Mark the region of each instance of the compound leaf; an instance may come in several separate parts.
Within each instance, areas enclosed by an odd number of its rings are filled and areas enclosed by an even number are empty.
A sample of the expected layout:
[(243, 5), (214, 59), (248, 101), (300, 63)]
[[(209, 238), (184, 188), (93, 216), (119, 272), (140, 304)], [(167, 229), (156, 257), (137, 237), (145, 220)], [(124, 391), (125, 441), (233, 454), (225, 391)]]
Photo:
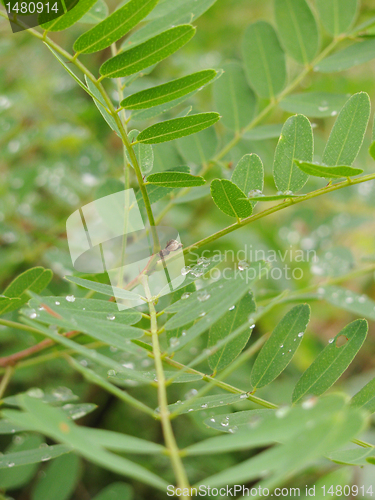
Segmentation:
[(283, 318), (276, 327), (258, 355), (254, 364), (251, 374), (251, 383), (254, 388), (259, 388), (269, 384), (286, 368), (292, 359), (302, 340), (303, 335), (307, 327), (310, 317), (310, 307), (306, 304), (298, 305), (291, 309)]
[(307, 162), (311, 162), (313, 158), (313, 153), (314, 145), (312, 128), (308, 119), (303, 115), (296, 115), (289, 118), (283, 127), (279, 141), (276, 148), (273, 167), (273, 175), (277, 189), (284, 192), (297, 192), (304, 186), (309, 176), (303, 172), (295, 165), (294, 161), (299, 160)]
[(248, 86), (242, 65), (237, 62), (230, 62), (221, 66), (225, 73), (214, 84), (214, 89), (213, 93), (215, 106), (217, 110), (222, 116), (222, 122), (227, 128), (236, 132), (240, 132), (252, 119), (254, 115), (256, 106), (256, 98), (254, 92)]
[(170, 29), (143, 43), (133, 48), (127, 50), (106, 61), (100, 68), (100, 73), (103, 77), (114, 78), (127, 76), (138, 72), (152, 65), (157, 63), (171, 55), (188, 42), (195, 35), (195, 28), (189, 25), (182, 25)]
[(137, 138), (137, 141), (146, 144), (153, 144), (165, 142), (190, 135), (212, 126), (215, 123), (220, 119), (220, 115), (216, 113), (201, 113), (197, 114), (165, 121), (158, 123), (147, 128), (140, 133)]
[[(353, 322), (348, 325), (332, 339), (307, 370), (303, 374), (297, 383), (293, 392), (292, 401), (295, 403), (308, 394), (318, 396), (322, 394), (331, 387), (347, 368), (352, 361), (366, 339), (368, 328), (367, 321), (361, 319)], [(338, 337), (343, 337), (347, 340), (344, 345), (338, 347), (337, 343)]]
[(306, 0), (275, 0), (275, 16), (279, 34), (283, 45), (287, 53), (298, 62), (305, 65), (312, 61), (318, 51), (319, 45), (319, 36), (317, 24), (314, 16)]
[(329, 179), (334, 178), (351, 177), (363, 173), (363, 169), (355, 168), (348, 166), (340, 166), (330, 167), (326, 165), (320, 165), (315, 163), (303, 162), (295, 160), (295, 162), (299, 169), (306, 173), (306, 174), (318, 177), (329, 178)]
[[(45, 11), (38, 16), (38, 21), (42, 28), (48, 31), (56, 32), (65, 30), (74, 24), (83, 17), (83, 15), (91, 9), (97, 0), (79, 0), (74, 7), (67, 11), (66, 13), (59, 17), (50, 21), (47, 20), (52, 16), (49, 12)], [(71, 1), (68, 3), (72, 3)]]
[[(235, 168), (232, 175), (231, 180), (247, 196), (251, 196), (252, 192), (258, 193), (263, 190), (264, 180), (264, 171), (263, 164), (259, 156), (253, 153), (252, 154), (248, 154), (242, 157)], [(251, 201), (253, 208), (257, 201)]]
[(327, 32), (333, 36), (337, 36), (345, 32), (350, 28), (354, 21), (357, 13), (358, 5), (358, 0), (346, 0), (343, 2), (340, 0), (316, 0), (316, 6), (322, 23)]
[[(247, 322), (250, 315), (255, 312), (256, 306), (251, 294), (247, 294), (242, 298), (234, 308), (229, 309), (221, 319), (209, 329), (208, 347), (214, 346), (218, 341), (223, 339), (242, 325)], [(252, 332), (252, 326), (249, 322), (248, 328), (234, 339), (228, 342), (224, 347), (220, 349), (208, 358), (208, 362), (211, 369), (215, 371), (222, 370), (232, 362), (242, 352), (248, 341)]]
[(178, 172), (161, 172), (150, 175), (147, 179), (147, 183), (160, 186), (172, 188), (192, 187), (196, 186), (200, 186), (206, 183), (205, 182), (204, 178), (199, 176), (194, 176), (190, 174), (186, 173)]
[(268, 23), (264, 21), (259, 21), (250, 25), (246, 30), (244, 34), (242, 47), (244, 64), (247, 77), (250, 84), (255, 91), (260, 97), (267, 98), (272, 98), (278, 95), (284, 88), (286, 81), (286, 66), (285, 55), (281, 47), (274, 28)]
[(214, 78), (217, 74), (216, 70), (208, 69), (175, 80), (170, 82), (141, 91), (127, 97), (120, 103), (122, 107), (128, 110), (134, 110), (151, 108), (174, 100), (184, 96), (195, 90), (196, 90), (205, 85)]
[(132, 0), (119, 9), (113, 12), (110, 16), (82, 35), (74, 42), (74, 50), (78, 53), (92, 53), (106, 48), (121, 38), (139, 23), (156, 5), (159, 0)]
[(358, 65), (368, 62), (375, 58), (375, 38), (369, 38), (353, 44), (343, 49), (324, 59), (315, 66), (314, 70), (325, 73), (338, 72), (343, 71)]
[[(370, 100), (368, 94), (364, 92), (359, 92), (351, 97), (345, 105), (338, 116), (327, 143), (322, 158), (323, 164), (330, 166), (335, 166), (344, 165), (351, 166), (358, 154), (362, 145), (369, 120), (371, 107)], [(300, 160), (303, 158), (295, 158)]]
[(233, 182), (225, 179), (214, 179), (211, 183), (211, 195), (215, 204), (221, 211), (230, 216), (238, 219), (250, 216), (252, 212), (252, 205), (246, 198), (246, 196), (240, 188), (236, 186)]

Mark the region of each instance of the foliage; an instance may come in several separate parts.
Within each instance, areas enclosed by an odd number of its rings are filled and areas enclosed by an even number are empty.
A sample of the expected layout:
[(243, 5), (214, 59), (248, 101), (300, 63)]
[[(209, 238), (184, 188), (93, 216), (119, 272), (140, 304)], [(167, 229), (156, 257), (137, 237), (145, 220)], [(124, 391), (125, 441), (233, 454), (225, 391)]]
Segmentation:
[[(281, 486), (328, 488), (364, 486), (364, 498), (374, 495), (375, 434), (373, 428), (375, 392), (373, 367), (375, 306), (373, 277), (375, 248), (373, 238), (375, 130), (369, 132), (375, 51), (373, 5), (365, 0), (270, 0), (260, 4), (230, 0), (132, 0), (109, 6), (104, 0), (80, 0), (75, 7), (51, 22), (41, 17), (41, 27), (10, 35), (6, 13), (1, 9), (0, 53), (4, 60), (0, 90), (0, 139), (4, 154), (1, 163), (0, 235), (1, 327), (0, 438), (6, 454), (0, 457), (0, 495), (37, 500), (164, 498), (168, 485), (220, 487), (239, 483), (272, 490)], [(65, 235), (65, 221), (80, 206), (132, 187), (157, 258), (148, 263), (135, 280), (113, 286), (107, 274), (78, 273), (73, 268)], [(181, 273), (185, 280), (167, 295), (153, 295), (149, 285), (154, 271), (173, 261), (178, 240), (160, 247), (157, 225), (177, 228), (186, 261)], [(113, 300), (140, 301), (144, 305), (122, 310)], [(110, 226), (117, 213), (109, 211), (104, 222)]]

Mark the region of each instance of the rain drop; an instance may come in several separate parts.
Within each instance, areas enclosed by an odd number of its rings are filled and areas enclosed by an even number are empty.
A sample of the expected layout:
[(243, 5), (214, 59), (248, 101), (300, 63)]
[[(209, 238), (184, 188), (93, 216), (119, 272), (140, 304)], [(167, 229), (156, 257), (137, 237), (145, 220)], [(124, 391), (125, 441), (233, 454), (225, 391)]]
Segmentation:
[(305, 332), (300, 332), (300, 334), (299, 332), (297, 336), (300, 338), (303, 337), (304, 333)]
[(231, 311), (235, 309), (235, 305), (234, 305), (230, 307), (229, 306), (229, 311)]
[(74, 295), (67, 295), (66, 298), (67, 301), (73, 303), (76, 299)]
[(186, 292), (182, 294), (181, 299), (184, 300), (188, 298), (189, 298), (190, 294), (189, 292)]
[(114, 314), (108, 314), (107, 316), (107, 320), (113, 321), (116, 318)]

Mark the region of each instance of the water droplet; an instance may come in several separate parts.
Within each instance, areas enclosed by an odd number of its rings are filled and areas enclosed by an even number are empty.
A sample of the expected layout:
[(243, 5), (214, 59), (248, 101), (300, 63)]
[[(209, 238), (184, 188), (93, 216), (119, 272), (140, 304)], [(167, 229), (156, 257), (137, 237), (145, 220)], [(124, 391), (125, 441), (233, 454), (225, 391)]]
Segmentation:
[(180, 342), (178, 338), (176, 337), (172, 337), (170, 340), (170, 346), (171, 348), (175, 348), (179, 346)]
[(196, 389), (192, 389), (185, 394), (185, 398), (186, 400), (190, 399), (198, 394), (198, 391)]
[(38, 317), (38, 314), (34, 311), (30, 313), (29, 317), (32, 319), (34, 319)]
[(354, 299), (351, 297), (347, 297), (345, 300), (345, 302), (349, 304), (352, 303), (353, 303)]
[(32, 388), (27, 391), (28, 396), (35, 398), (40, 399), (44, 397), (44, 392), (42, 389), (38, 388)]
[(115, 315), (113, 314), (108, 314), (107, 316), (107, 320), (108, 320), (112, 321), (116, 319)]
[(60, 305), (60, 302), (59, 301), (55, 301), (55, 305), (58, 305), (56, 306)]
[(285, 354), (283, 351), (282, 353), (283, 357)]
[(189, 292), (186, 292), (182, 294), (181, 299), (184, 300), (188, 298), (189, 298), (190, 294)]
[(73, 303), (76, 299), (74, 295), (67, 295), (66, 298), (67, 301)]
[(363, 295), (359, 297), (358, 300), (360, 303), (364, 303), (365, 302), (367, 297), (364, 295)]
[(188, 409), (188, 412), (195, 411), (193, 410), (195, 409), (192, 408)]
[(235, 305), (234, 305), (230, 307), (229, 306), (229, 311), (231, 311), (235, 309)]
[(282, 406), (275, 411), (275, 415), (277, 418), (281, 418), (285, 417), (288, 413), (290, 409), (290, 408), (286, 406)]
[(46, 309), (42, 306), (41, 306), (39, 307), (38, 308), (39, 311), (43, 311)]
[(181, 269), (181, 274), (184, 276), (190, 273), (191, 272), (191, 268), (190, 266), (186, 266)]
[(247, 393), (244, 393), (240, 395), (239, 398), (242, 399), (247, 399), (248, 396)]
[(335, 338), (332, 338), (328, 340), (328, 343), (331, 344), (335, 341)]
[(209, 406), (207, 405), (209, 404), (205, 403), (201, 405), (201, 408), (206, 408)]
[(130, 362), (126, 363), (123, 363), (122, 366), (128, 369), (134, 369), (134, 363)]
[(281, 343), (280, 348), (283, 348), (284, 346), (284, 344), (282, 344)]
[(206, 290), (205, 290), (198, 292), (197, 296), (198, 300), (198, 301), (203, 302), (208, 300), (211, 296)]
[(310, 409), (314, 407), (317, 402), (317, 398), (315, 397), (310, 397), (310, 398), (304, 401), (303, 400), (302, 407), (304, 409)]
[(319, 106), (318, 109), (320, 112), (323, 112), (328, 110), (329, 109), (328, 106)]
[(41, 459), (42, 462), (49, 461), (51, 458), (51, 456), (49, 455), (44, 455)]
[(110, 370), (108, 370), (107, 374), (109, 377), (113, 377), (116, 376), (116, 371), (112, 369)]
[(10, 467), (8, 468), (14, 467), (15, 463), (13, 462), (7, 461), (9, 462), (6, 462), (7, 467)]
[(249, 267), (249, 263), (247, 261), (243, 260), (242, 260), (238, 262), (238, 268), (241, 272), (242, 271), (248, 268)]
[(200, 313), (199, 316), (200, 317), (204, 317), (206, 315), (206, 311), (205, 313), (204, 311)]
[(186, 330), (183, 330), (181, 333), (182, 336), (186, 336), (187, 332)]
[(335, 116), (339, 113), (336, 111), (332, 111), (331, 114), (331, 116)]
[(215, 419), (213, 418), (210, 419), (211, 422), (215, 422)]
[(304, 333), (305, 332), (300, 332), (300, 334), (299, 332), (297, 336), (300, 338), (303, 337)]
[(229, 422), (223, 422), (222, 421), (221, 426), (225, 427), (229, 426)]

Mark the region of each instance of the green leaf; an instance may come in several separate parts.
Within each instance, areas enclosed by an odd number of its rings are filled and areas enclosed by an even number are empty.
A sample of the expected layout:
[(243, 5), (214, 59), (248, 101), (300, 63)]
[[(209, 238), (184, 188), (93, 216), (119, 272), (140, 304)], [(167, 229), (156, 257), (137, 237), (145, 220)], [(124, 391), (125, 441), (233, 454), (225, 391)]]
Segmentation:
[(108, 47), (121, 38), (137, 25), (157, 4), (158, 0), (132, 0), (119, 9), (113, 12), (110, 16), (88, 31), (80, 36), (74, 43), (74, 50), (78, 53), (91, 53), (99, 51)]
[(79, 457), (73, 453), (68, 455), (63, 455), (55, 460), (45, 469), (44, 474), (38, 481), (33, 489), (32, 500), (49, 500), (52, 498), (55, 500), (68, 500), (73, 493), (78, 482), (81, 470), (81, 463)]
[(365, 295), (361, 295), (355, 292), (336, 286), (326, 286), (322, 289), (323, 293), (318, 295), (322, 298), (333, 305), (362, 317), (375, 321), (375, 301)]
[(170, 29), (143, 43), (133, 48), (127, 50), (115, 56), (104, 63), (100, 68), (100, 73), (103, 77), (114, 78), (130, 75), (140, 71), (166, 58), (175, 52), (189, 41), (195, 35), (195, 28), (189, 25), (182, 25)]
[[(82, 82), (80, 78), (77, 77), (77, 76), (61, 58), (60, 55), (55, 52), (48, 44), (45, 44), (46, 46), (51, 52), (54, 56), (68, 73), (78, 84), (83, 89), (93, 98), (94, 102), (98, 101), (98, 97)], [(99, 102), (102, 102), (102, 98), (99, 93)], [(97, 90), (94, 85), (94, 87), (97, 94), (98, 94)]]
[[(71, 454), (72, 448), (68, 446), (62, 445), (44, 446), (30, 449), (30, 445), (37, 446), (42, 443), (40, 437), (36, 436), (32, 436), (33, 440), (29, 442), (30, 436), (25, 440), (28, 447), (25, 451), (11, 451), (4, 457), (0, 461), (0, 469), (5, 469), (13, 475), (13, 471), (9, 471), (9, 464), (14, 464), (14, 473), (23, 484), (29, 482), (31, 478), (24, 479), (24, 477), (26, 470), (31, 471), (30, 476), (34, 475), (36, 471), (36, 466), (24, 468), (23, 466), (37, 464), (68, 454), (70, 458), (74, 455)], [(1, 476), (6, 473), (3, 470), (0, 474), (0, 484), (3, 484)], [(20, 447), (15, 448), (20, 450)], [(17, 468), (22, 466), (22, 469)], [(19, 486), (21, 486), (20, 481)]]
[[(222, 318), (209, 329), (208, 347), (214, 346), (219, 341), (225, 338), (231, 333), (248, 321), (249, 316), (256, 311), (256, 306), (251, 294), (246, 294), (240, 301), (233, 310), (228, 310)], [(233, 340), (229, 342), (221, 349), (208, 358), (209, 367), (214, 371), (222, 370), (227, 366), (242, 352), (248, 341), (252, 332), (252, 326), (250, 323), (244, 332)]]
[[(204, 422), (211, 427), (227, 434), (210, 438), (190, 446), (183, 451), (189, 455), (198, 455), (210, 453), (224, 453), (228, 452), (268, 446), (274, 443), (285, 443), (303, 431), (308, 432), (309, 426), (314, 426), (320, 421), (327, 419), (344, 408), (345, 400), (342, 395), (335, 394), (322, 398), (311, 408), (307, 411), (302, 406), (290, 407), (283, 407), (277, 410), (248, 410), (225, 415), (221, 414), (212, 419), (208, 419)], [(237, 430), (234, 434), (228, 435), (232, 430)]]
[[(154, 156), (153, 149), (151, 145), (138, 143), (132, 146), (143, 175), (146, 175), (153, 170)], [(136, 140), (139, 134), (138, 130), (133, 129), (128, 135), (128, 137), (130, 144)], [(126, 156), (129, 163), (134, 168), (131, 161), (130, 156), (126, 150)]]
[(238, 403), (245, 400), (247, 398), (247, 394), (245, 392), (241, 394), (223, 394), (219, 395), (207, 396), (200, 398), (196, 398), (189, 404), (188, 400), (183, 402), (185, 406), (182, 406), (182, 403), (176, 403), (168, 405), (169, 411), (172, 412), (177, 412), (180, 414), (184, 414), (189, 413), (195, 411), (200, 411), (229, 405)]
[(242, 45), (243, 57), (247, 78), (251, 86), (260, 97), (267, 98), (272, 98), (278, 95), (284, 88), (286, 81), (286, 66), (285, 55), (281, 47), (275, 31), (271, 25), (264, 21), (258, 21), (249, 26), (245, 31)]
[(161, 172), (150, 175), (147, 179), (147, 183), (155, 185), (173, 188), (191, 187), (198, 186), (205, 184), (203, 177), (190, 175), (192, 174), (178, 172)]
[(92, 290), (101, 294), (112, 297), (115, 295), (119, 298), (124, 299), (133, 300), (137, 300), (141, 297), (139, 295), (133, 292), (119, 288), (85, 279), (74, 276), (65, 276), (65, 279), (70, 282), (74, 283), (86, 289)]
[[(29, 316), (49, 325), (56, 325), (66, 330), (82, 332), (92, 337), (105, 343), (126, 351), (128, 350), (128, 340), (142, 337), (145, 331), (127, 324), (127, 316), (121, 315), (120, 311), (108, 313), (96, 313), (77, 310), (66, 308), (60, 308), (60, 306), (55, 304), (54, 297), (48, 301), (42, 300), (33, 299), (30, 303), (31, 307), (35, 307)], [(34, 312), (36, 308), (39, 312)]]
[(13, 299), (20, 299), (18, 300), (7, 300), (1, 297), (0, 298), (0, 314), (7, 313), (17, 309), (27, 302), (30, 298), (28, 294), (29, 291), (38, 293), (45, 289), (51, 281), (53, 274), (51, 270), (40, 267), (35, 267), (26, 271), (13, 280), (6, 289), (3, 294), (6, 298)]
[(186, 95), (198, 89), (212, 80), (218, 73), (214, 70), (208, 69), (175, 80), (168, 83), (153, 87), (136, 93), (127, 97), (120, 103), (122, 107), (128, 110), (148, 109), (174, 100)]
[[(226, 274), (226, 279), (221, 279), (209, 285), (204, 289), (191, 294), (187, 299), (181, 300), (170, 306), (165, 310), (168, 312), (178, 312), (175, 316), (168, 320), (164, 327), (168, 330), (181, 327), (197, 319), (196, 323), (192, 326), (175, 342), (171, 343), (168, 353), (170, 354), (180, 349), (207, 330), (214, 324), (230, 309), (233, 311), (233, 307), (249, 290), (258, 279), (262, 276), (266, 269), (266, 264), (260, 260), (239, 273)], [(250, 325), (245, 324), (237, 330), (239, 335)]]
[(375, 140), (371, 145), (369, 150), (370, 154), (375, 161)]
[(315, 500), (325, 500), (325, 493), (328, 489), (332, 488), (332, 490), (330, 491), (339, 492), (341, 487), (343, 492), (343, 490), (346, 485), (350, 485), (352, 480), (353, 471), (346, 468), (340, 468), (330, 472), (319, 478), (319, 480), (314, 483), (314, 491), (317, 493), (314, 496)]
[[(264, 172), (263, 163), (257, 154), (251, 153), (253, 154), (248, 154), (242, 157), (235, 168), (232, 174), (231, 181), (244, 192), (246, 196), (250, 196), (250, 192), (260, 192), (263, 190), (264, 180)], [(256, 201), (251, 202), (253, 208), (256, 204)]]
[(97, 445), (112, 451), (123, 453), (148, 454), (160, 454), (165, 453), (166, 449), (162, 445), (133, 436), (107, 430), (94, 428), (82, 427), (82, 434), (86, 436), (87, 440)]
[(322, 23), (327, 32), (333, 36), (337, 36), (347, 31), (352, 25), (356, 17), (358, 6), (358, 0), (345, 0), (345, 2), (338, 0), (316, 0), (316, 6)]
[(288, 54), (298, 62), (305, 65), (309, 63), (314, 59), (319, 47), (319, 36), (317, 24), (314, 16), (306, 0), (275, 0), (275, 16), (278, 29), (282, 43)]
[(326, 73), (337, 72), (343, 71), (370, 61), (375, 58), (375, 39), (370, 39), (363, 40), (343, 49), (324, 59), (315, 66), (315, 71)]
[[(331, 166), (346, 165), (351, 166), (359, 152), (363, 142), (369, 119), (371, 107), (370, 100), (368, 94), (363, 91), (352, 96), (345, 105), (338, 116), (327, 143), (324, 152), (322, 159), (323, 164)], [(301, 157), (296, 159), (302, 160)]]
[(277, 189), (284, 192), (297, 192), (304, 186), (309, 176), (303, 172), (295, 165), (294, 161), (299, 160), (307, 162), (311, 162), (313, 158), (314, 142), (312, 128), (308, 119), (302, 115), (296, 115), (289, 118), (284, 125), (275, 153), (273, 168), (273, 175)]
[[(59, 387), (46, 392), (39, 388), (35, 388), (31, 387), (26, 393), (32, 397), (38, 397), (44, 402), (51, 404), (57, 404), (74, 401), (78, 399), (78, 396), (74, 394), (71, 390), (65, 387)], [(4, 404), (12, 406), (18, 406), (20, 401), (16, 398), (19, 394), (7, 397), (2, 400)]]
[(302, 171), (309, 175), (331, 179), (331, 178), (335, 178), (350, 177), (363, 173), (363, 169), (355, 168), (348, 166), (340, 166), (330, 167), (326, 165), (323, 165), (295, 160), (295, 163), (298, 167)]
[[(294, 403), (298, 401), (306, 395), (314, 395), (318, 396), (322, 394), (331, 387), (347, 368), (352, 361), (366, 339), (368, 328), (367, 320), (356, 320), (348, 325), (332, 339), (307, 370), (303, 374), (297, 383), (294, 390), (292, 398)], [(345, 344), (339, 347), (337, 345), (337, 340), (340, 336), (347, 339)]]
[(104, 0), (98, 0), (91, 8), (79, 21), (79, 23), (88, 24), (96, 24), (104, 20), (108, 15), (108, 6)]
[(118, 482), (111, 484), (100, 491), (101, 492), (92, 499), (94, 500), (133, 500), (133, 489), (129, 484)]
[(243, 484), (259, 478), (267, 478), (259, 484), (262, 488), (273, 489), (284, 482), (285, 478), (289, 479), (325, 454), (346, 443), (357, 435), (364, 425), (364, 418), (360, 412), (345, 409), (321, 420), (306, 433), (305, 429), (291, 438), (284, 444), (273, 447), (223, 471), (203, 480), (201, 484), (218, 487), (230, 484)]
[[(33, 435), (27, 435), (11, 444), (7, 449), (5, 455), (0, 457), (0, 488), (4, 490), (20, 488), (30, 482), (37, 472), (38, 464), (46, 453), (46, 449), (37, 448), (43, 443), (41, 436)], [(62, 452), (67, 453), (66, 449)]]
[[(214, 127), (211, 127), (195, 134), (177, 140), (177, 148), (182, 157), (188, 162), (199, 166), (206, 163), (214, 157), (218, 144), (218, 138)], [(180, 198), (175, 201), (180, 203)]]
[(105, 101), (103, 97), (92, 81), (85, 76), (85, 80), (88, 88), (94, 100), (94, 102), (99, 111), (111, 129), (116, 132), (116, 133), (121, 138), (121, 133), (115, 119), (109, 112)]
[(221, 211), (230, 216), (238, 219), (250, 216), (252, 213), (252, 207), (251, 202), (247, 201), (246, 196), (241, 189), (236, 186), (233, 182), (225, 179), (214, 179), (211, 184), (211, 195), (215, 204)]
[(362, 408), (366, 410), (371, 413), (375, 413), (375, 377), (370, 382), (363, 387), (359, 392), (352, 397), (351, 404), (356, 407)]
[(177, 118), (158, 123), (147, 128), (141, 132), (137, 138), (138, 142), (146, 144), (153, 144), (165, 142), (190, 135), (212, 126), (215, 123), (220, 119), (220, 115), (216, 113), (202, 113), (193, 115), (185, 117)]
[(244, 139), (255, 141), (259, 141), (267, 139), (279, 138), (283, 125), (284, 124), (271, 124), (269, 125), (265, 125), (257, 127), (243, 134)]
[[(122, 48), (126, 48), (130, 43), (132, 46), (137, 45), (145, 41), (167, 29), (173, 26), (184, 23), (192, 23), (213, 5), (216, 0), (188, 0), (178, 1), (180, 0), (172, 0), (169, 4), (169, 8), (163, 9), (164, 4), (165, 6), (169, 2), (160, 2), (156, 8), (147, 19), (154, 18), (149, 23), (130, 36), (124, 43)], [(164, 12), (163, 16), (158, 14), (158, 10), (159, 6)]]
[(222, 65), (224, 72), (221, 78), (217, 80), (214, 84), (213, 92), (215, 107), (222, 117), (222, 122), (227, 128), (236, 132), (240, 132), (252, 119), (254, 115), (256, 107), (256, 97), (253, 91), (248, 86), (242, 65), (237, 62), (230, 62)]
[(375, 457), (375, 451), (373, 447), (369, 448), (359, 448), (344, 450), (336, 451), (329, 454), (328, 458), (335, 463), (356, 466), (364, 466), (369, 464), (370, 462), (366, 459)]
[(291, 361), (301, 342), (310, 318), (310, 307), (306, 304), (295, 306), (287, 313), (276, 327), (258, 355), (252, 369), (251, 376), (251, 383), (255, 390), (269, 384), (277, 377), (278, 377)]
[(19, 412), (12, 410), (5, 410), (6, 417), (18, 424), (31, 423), (35, 431), (39, 432), (47, 436), (68, 446), (72, 446), (78, 454), (95, 464), (116, 473), (130, 477), (165, 491), (167, 483), (156, 475), (139, 465), (129, 460), (109, 452), (97, 444), (87, 440), (84, 430), (68, 419), (61, 410), (47, 405), (34, 398), (25, 396), (20, 399), (22, 407), (26, 413)]
[[(84, 359), (88, 359), (108, 369), (114, 370), (126, 374), (128, 379), (144, 382), (149, 380), (140, 372), (125, 367), (111, 358), (103, 355), (67, 338), (40, 324), (37, 324), (33, 321), (26, 319), (25, 318), (24, 323), (35, 328), (46, 337), (76, 353), (83, 355)], [(123, 345), (126, 344), (125, 339), (122, 339)], [(93, 332), (91, 330), (89, 335), (93, 336)], [(102, 335), (106, 336), (107, 332)]]
[(338, 113), (347, 101), (347, 96), (343, 94), (335, 94), (323, 92), (305, 92), (307, 93), (294, 94), (285, 98), (280, 102), (280, 106), (282, 109), (291, 113), (299, 113), (314, 118), (320, 118), (334, 116)]
[(78, 20), (82, 18), (84, 14), (90, 10), (96, 2), (98, 0), (79, 0), (74, 7), (67, 12), (61, 16), (55, 19), (48, 21), (51, 16), (51, 14), (45, 11), (38, 16), (38, 22), (42, 28), (48, 31), (56, 32), (64, 30), (75, 24)]

